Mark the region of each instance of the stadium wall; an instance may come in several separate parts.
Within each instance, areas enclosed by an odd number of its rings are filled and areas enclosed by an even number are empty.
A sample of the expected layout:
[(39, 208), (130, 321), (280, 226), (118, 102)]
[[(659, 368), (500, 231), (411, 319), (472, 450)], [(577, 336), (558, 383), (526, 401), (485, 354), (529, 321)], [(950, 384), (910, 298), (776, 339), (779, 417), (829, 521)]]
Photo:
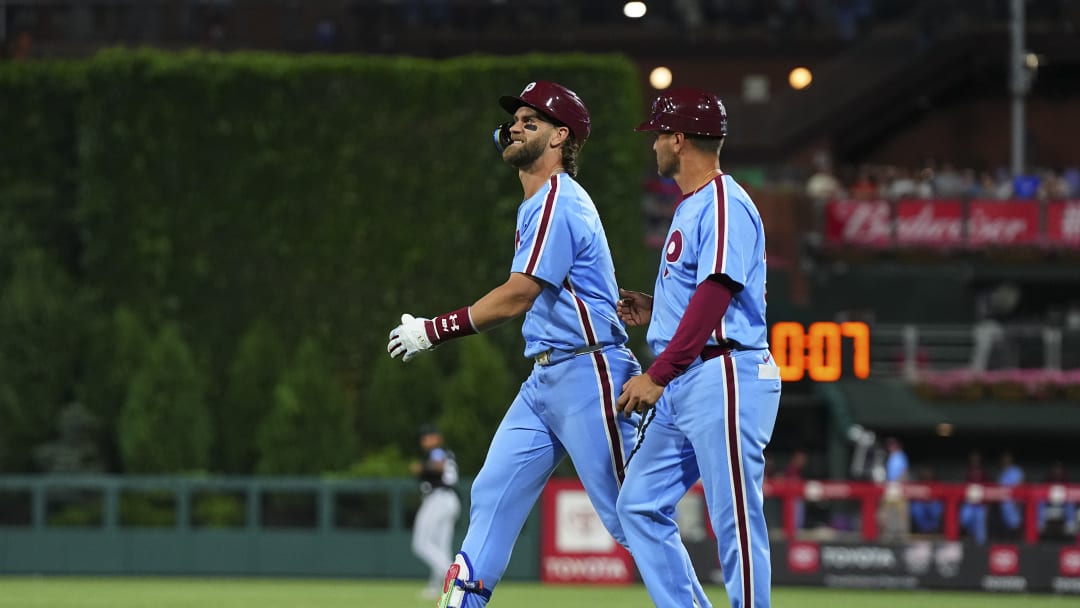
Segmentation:
[[(418, 492), (413, 479), (343, 480), (309, 478), (213, 478), (117, 476), (0, 477), (0, 574), (337, 577), (360, 578), (427, 578), (427, 568), (411, 552), (411, 526), (418, 502)], [(526, 522), (505, 576), (510, 580), (536, 580), (539, 575), (539, 512), (537, 508)], [(459, 518), (454, 546), (463, 538), (468, 517)], [(469, 479), (462, 484), (463, 513), (468, 513)]]

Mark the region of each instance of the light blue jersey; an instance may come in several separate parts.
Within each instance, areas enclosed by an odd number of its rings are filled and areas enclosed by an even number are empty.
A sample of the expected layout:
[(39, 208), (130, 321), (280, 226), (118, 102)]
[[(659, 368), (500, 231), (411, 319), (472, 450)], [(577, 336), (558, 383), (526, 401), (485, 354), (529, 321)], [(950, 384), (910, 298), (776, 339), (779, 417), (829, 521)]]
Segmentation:
[(655, 286), (653, 309), (647, 336), (651, 349), (658, 355), (665, 349), (673, 336), (694, 292), (700, 284), (712, 275), (724, 275), (738, 287), (721, 323), (709, 337), (707, 344), (718, 345), (728, 340), (736, 342), (740, 349), (768, 349), (765, 307), (766, 272), (764, 232), (760, 216), (749, 196), (730, 176), (721, 175), (682, 200), (676, 209), (668, 235)]
[(683, 199), (676, 209), (657, 277), (648, 336), (650, 346), (658, 356), (668, 347), (697, 287), (711, 276), (719, 274), (734, 294), (721, 322), (709, 336), (707, 344), (724, 346), (720, 355), (698, 358), (664, 388), (645, 436), (627, 472), (617, 505), (618, 514), (643, 580), (657, 608), (683, 608), (694, 605), (694, 579), (683, 570), (671, 568), (684, 558), (679, 529), (672, 515), (679, 500), (698, 480), (702, 481), (728, 598), (733, 608), (770, 608), (771, 568), (768, 532), (763, 509), (764, 450), (772, 434), (781, 395), (780, 373), (768, 350), (765, 314), (765, 240), (761, 217), (746, 192), (729, 176), (719, 176)]
[[(483, 608), (507, 567), (515, 541), (553, 471), (568, 454), (588, 496), (605, 527), (620, 544), (627, 544), (615, 509), (627, 457), (634, 444), (638, 416), (623, 416), (615, 405), (619, 389), (641, 369), (632, 352), (625, 345), (627, 335), (616, 313), (617, 288), (614, 267), (599, 214), (587, 193), (567, 173), (558, 174), (519, 207), (515, 253), (511, 271), (536, 277), (546, 284), (524, 319), (525, 356), (532, 357), (553, 351), (536, 362), (492, 438), (485, 462), (472, 485), (470, 521), (461, 551), (473, 579), (482, 580), (486, 593), (467, 593), (462, 608)], [(684, 548), (677, 558), (679, 566), (691, 574), (688, 591), (702, 608), (710, 607)]]
[(522, 332), (526, 342), (525, 356), (530, 358), (552, 349), (571, 352), (596, 345), (621, 345), (626, 343), (627, 335), (615, 312), (618, 291), (613, 263), (599, 215), (590, 197), (574, 179), (564, 172), (554, 176), (534, 195), (521, 204), (518, 211), (515, 250), (511, 271), (527, 274), (545, 281), (545, 287), (525, 316)]

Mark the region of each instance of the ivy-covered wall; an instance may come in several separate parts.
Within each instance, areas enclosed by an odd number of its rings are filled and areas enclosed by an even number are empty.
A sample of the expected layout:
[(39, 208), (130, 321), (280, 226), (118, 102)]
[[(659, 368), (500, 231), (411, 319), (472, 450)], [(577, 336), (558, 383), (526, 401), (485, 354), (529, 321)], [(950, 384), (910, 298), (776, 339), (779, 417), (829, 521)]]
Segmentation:
[[(647, 140), (631, 129), (640, 121), (642, 104), (637, 75), (630, 61), (618, 56), (541, 55), (433, 60), (355, 56), (303, 56), (112, 50), (86, 60), (0, 64), (0, 336), (0, 471), (91, 469), (150, 472), (403, 472), (400, 462), (413, 456), (416, 426), (431, 419), (445, 424), (449, 442), (465, 463), (478, 467), (495, 424), (528, 370), (516, 322), (464, 343), (449, 344), (406, 366), (386, 360), (385, 338), (403, 311), (428, 316), (470, 303), (507, 278), (521, 184), (492, 148), (491, 132), (506, 116), (496, 99), (538, 78), (559, 81), (578, 92), (592, 111), (593, 135), (582, 150), (580, 179), (601, 210), (622, 284), (647, 288), (655, 271), (655, 253), (641, 246), (640, 182), (651, 167)], [(165, 455), (146, 456), (153, 445), (171, 446)]]

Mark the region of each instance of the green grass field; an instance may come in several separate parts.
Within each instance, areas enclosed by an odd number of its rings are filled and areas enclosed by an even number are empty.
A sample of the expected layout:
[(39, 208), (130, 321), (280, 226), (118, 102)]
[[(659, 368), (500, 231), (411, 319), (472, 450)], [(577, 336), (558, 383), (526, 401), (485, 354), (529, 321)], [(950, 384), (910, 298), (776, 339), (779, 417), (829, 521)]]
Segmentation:
[[(76, 608), (90, 607), (113, 608), (430, 608), (434, 602), (418, 599), (421, 583), (412, 581), (367, 581), (265, 579), (77, 578), (22, 578), (0, 577), (0, 608)], [(827, 590), (804, 588), (781, 588), (774, 590), (773, 608), (1034, 608), (1080, 606), (1078, 597), (911, 591), (906, 592)], [(543, 586), (536, 584), (506, 582), (500, 585), (493, 608), (647, 608), (652, 605), (642, 586), (615, 587)], [(707, 591), (717, 608), (728, 606), (722, 588), (713, 586)]]

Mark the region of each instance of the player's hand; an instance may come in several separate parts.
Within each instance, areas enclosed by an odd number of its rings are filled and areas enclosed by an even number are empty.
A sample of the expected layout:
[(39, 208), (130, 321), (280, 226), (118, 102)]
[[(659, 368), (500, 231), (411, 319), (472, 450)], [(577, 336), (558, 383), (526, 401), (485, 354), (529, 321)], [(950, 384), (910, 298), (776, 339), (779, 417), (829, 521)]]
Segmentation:
[(431, 350), (434, 346), (428, 336), (426, 325), (431, 321), (425, 318), (418, 318), (406, 313), (401, 316), (401, 324), (390, 332), (387, 350), (392, 358), (402, 356), (402, 362), (409, 362), (420, 353)]
[(656, 404), (662, 394), (664, 387), (656, 384), (649, 375), (644, 373), (633, 377), (623, 385), (622, 392), (617, 401), (617, 406), (624, 414), (628, 416), (635, 412), (643, 413)]
[(638, 326), (648, 324), (651, 316), (653, 301), (653, 297), (647, 294), (639, 292), (627, 290), (619, 288), (619, 293), (621, 297), (617, 304), (617, 313), (620, 319), (629, 326)]

